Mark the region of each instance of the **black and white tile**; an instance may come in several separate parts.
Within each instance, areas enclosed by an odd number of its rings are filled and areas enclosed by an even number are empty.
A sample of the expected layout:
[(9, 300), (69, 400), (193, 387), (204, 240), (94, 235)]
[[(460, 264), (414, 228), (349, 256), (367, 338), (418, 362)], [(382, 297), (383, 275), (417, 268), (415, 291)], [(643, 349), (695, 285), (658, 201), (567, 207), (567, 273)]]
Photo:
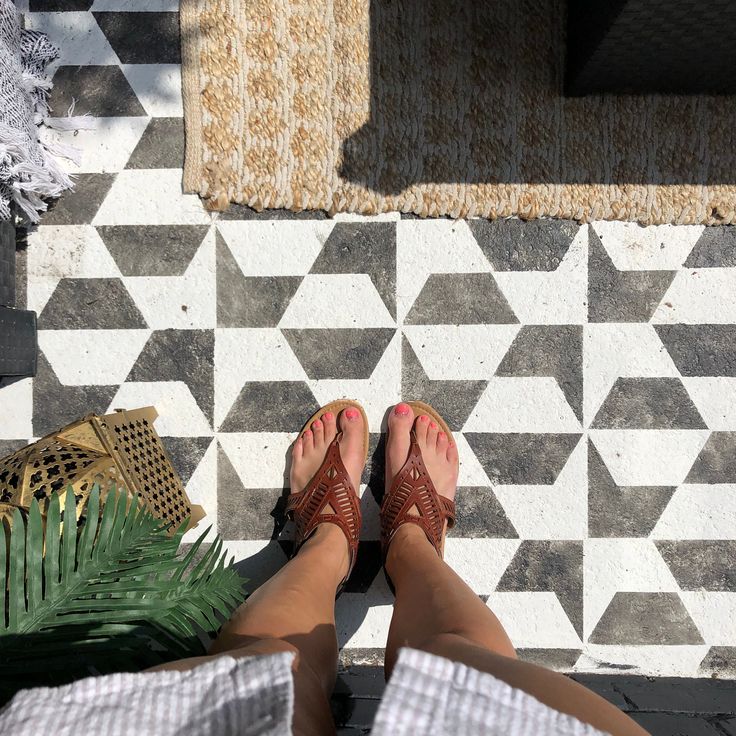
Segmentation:
[(579, 671), (629, 669), (649, 674), (698, 675), (733, 671), (736, 611), (736, 242), (733, 228), (648, 227), (622, 223), (427, 221), (396, 216), (326, 218), (320, 214), (255, 213), (241, 206), (215, 216), (181, 189), (183, 134), (175, 0), (31, 0), (26, 24), (47, 32), (62, 48), (51, 99), (56, 115), (91, 113), (96, 119), (92, 130), (53, 134), (82, 149), (76, 191), (59, 200), (28, 239), (27, 302), (39, 315), (39, 376), (0, 388), (0, 450), (38, 436), (86, 412), (155, 404), (161, 417), (156, 424), (192, 497), (208, 511), (207, 523), (222, 535), (254, 586), (286, 561), (289, 530), (283, 519), (288, 448), (302, 422), (319, 405), (340, 396), (360, 399), (370, 420), (371, 454), (361, 490), (365, 522), (358, 569), (338, 604), (340, 641), (349, 651), (376, 652), (384, 645), (392, 598), (380, 569), (377, 515), (382, 492), (382, 431), (386, 406), (401, 399), (426, 399), (443, 412), (455, 433), (462, 460), (458, 504), (462, 518), (447, 540), (446, 557), (501, 619), (523, 656)]

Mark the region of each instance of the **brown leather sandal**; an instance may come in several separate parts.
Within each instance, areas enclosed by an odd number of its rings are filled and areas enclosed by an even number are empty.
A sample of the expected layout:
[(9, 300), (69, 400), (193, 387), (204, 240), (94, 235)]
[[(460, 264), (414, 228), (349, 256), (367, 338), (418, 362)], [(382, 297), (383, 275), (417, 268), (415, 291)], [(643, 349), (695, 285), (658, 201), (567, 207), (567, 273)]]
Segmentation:
[[(394, 478), (390, 490), (384, 497), (380, 510), (382, 555), (385, 564), (388, 548), (398, 528), (405, 523), (413, 523), (421, 528), (441, 558), (443, 558), (445, 521), (448, 529), (454, 525), (456, 518), (455, 502), (439, 494), (436, 489), (424, 463), (414, 430), (412, 427), (410, 449), (405, 463)], [(420, 401), (405, 402), (411, 406), (416, 417), (423, 414), (431, 417), (448, 436), (450, 441), (454, 441), (452, 433), (446, 423), (432, 407)], [(419, 513), (408, 513), (415, 508)], [(388, 584), (393, 588), (390, 579)]]
[[(296, 527), (293, 556), (321, 523), (333, 523), (342, 530), (348, 541), (350, 559), (348, 573), (338, 588), (338, 595), (351, 573), (356, 561), (361, 523), (360, 499), (356, 490), (353, 486), (340, 454), (339, 439), (343, 433), (339, 432), (328, 447), (322, 464), (304, 489), (298, 493), (290, 494), (287, 500), (286, 511), (287, 517), (295, 521)], [(309, 419), (302, 429), (302, 433), (311, 427), (312, 423), (327, 412), (332, 412), (336, 419), (345, 408), (356, 408), (363, 418), (365, 459), (367, 459), (369, 443), (369, 434), (367, 417), (361, 405), (354, 401), (338, 400), (323, 407)], [(322, 513), (325, 508), (330, 508), (332, 513)]]

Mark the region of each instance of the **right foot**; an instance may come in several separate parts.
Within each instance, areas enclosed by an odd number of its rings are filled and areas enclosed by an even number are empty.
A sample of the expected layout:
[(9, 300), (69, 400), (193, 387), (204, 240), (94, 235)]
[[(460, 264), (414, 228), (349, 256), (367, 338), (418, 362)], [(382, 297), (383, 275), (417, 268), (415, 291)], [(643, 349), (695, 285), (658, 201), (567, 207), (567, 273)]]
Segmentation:
[[(388, 435), (386, 445), (386, 456), (385, 493), (390, 493), (396, 475), (400, 472), (407, 460), (411, 442), (410, 432), (413, 428), (428, 473), (438, 494), (452, 501), (455, 497), (458, 477), (459, 463), (457, 447), (429, 415), (423, 414), (415, 416), (411, 406), (405, 403), (399, 403), (391, 410), (388, 420)], [(408, 534), (424, 533), (415, 523), (406, 523), (398, 530)], [(419, 516), (418, 510), (415, 506), (409, 510), (409, 515)]]

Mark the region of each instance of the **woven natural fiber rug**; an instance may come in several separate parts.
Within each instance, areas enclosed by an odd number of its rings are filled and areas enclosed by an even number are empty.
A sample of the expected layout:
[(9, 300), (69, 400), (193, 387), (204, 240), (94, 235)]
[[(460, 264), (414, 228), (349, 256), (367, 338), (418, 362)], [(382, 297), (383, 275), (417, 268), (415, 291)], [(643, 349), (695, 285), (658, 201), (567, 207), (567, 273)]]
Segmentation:
[(562, 0), (181, 0), (186, 147), (185, 190), (200, 193), (212, 209), (224, 209), (230, 200), (259, 208), (318, 209), (366, 213), (401, 211), (427, 216), (505, 216), (635, 220), (644, 223), (731, 223), (736, 221), (736, 105), (731, 97), (625, 96), (565, 98), (561, 95), (564, 47), (564, 6)]

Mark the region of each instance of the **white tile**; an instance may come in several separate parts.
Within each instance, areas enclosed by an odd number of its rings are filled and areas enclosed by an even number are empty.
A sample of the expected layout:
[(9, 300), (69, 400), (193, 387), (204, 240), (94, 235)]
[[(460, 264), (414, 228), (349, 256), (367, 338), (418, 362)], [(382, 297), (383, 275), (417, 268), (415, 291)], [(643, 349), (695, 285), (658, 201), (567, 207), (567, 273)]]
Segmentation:
[(186, 485), (186, 491), (192, 504), (201, 505), (206, 514), (196, 527), (185, 533), (182, 541), (186, 543), (195, 541), (209, 526), (211, 528), (205, 540), (213, 540), (217, 533), (217, 443), (213, 439)]
[(482, 466), (462, 433), (454, 433), (455, 443), (457, 447), (459, 459), (459, 467), (458, 486), (479, 486), (486, 487), (492, 485)]
[(223, 422), (246, 381), (307, 381), (306, 373), (279, 329), (253, 328), (239, 329), (216, 329), (215, 334), (215, 347), (214, 351), (215, 363), (215, 427)]
[(92, 12), (101, 11), (142, 12), (178, 12), (180, 3), (179, 0), (94, 0), (91, 8)]
[(605, 221), (595, 221), (592, 226), (617, 269), (622, 270), (676, 270), (680, 268), (705, 228), (700, 225), (660, 225), (643, 227), (633, 222)]
[(156, 423), (157, 432), (163, 436), (205, 436), (213, 432), (186, 383), (178, 381), (162, 381), (160, 382), (132, 382), (122, 384), (109, 406), (108, 413), (118, 408), (129, 409), (152, 405), (157, 409), (159, 416)]
[(154, 329), (212, 329), (216, 324), (215, 244), (214, 231), (210, 230), (203, 240), (197, 251), (182, 276), (151, 277), (124, 277), (124, 283), (140, 310), (149, 326)]
[(652, 541), (648, 539), (609, 539), (588, 539), (584, 541), (584, 637), (586, 641), (610, 603), (616, 592), (679, 592), (679, 587), (671, 572)]
[(588, 515), (587, 492), (587, 444), (581, 441), (572, 452), (553, 485), (495, 485), (494, 492), (521, 539), (584, 539), (587, 535), (587, 519)]
[(680, 486), (675, 492), (651, 533), (652, 538), (661, 539), (736, 539), (736, 484), (686, 484)]
[(719, 431), (731, 431), (736, 430), (736, 377), (718, 376), (720, 377), (683, 377), (682, 380), (690, 396), (709, 429)]
[(308, 273), (311, 267), (321, 250), (333, 224), (319, 221), (230, 221), (218, 220), (216, 226), (245, 276), (279, 276), (302, 275)]
[(298, 433), (298, 429), (292, 433), (219, 433), (217, 437), (231, 462), (245, 488), (276, 488), (288, 486), (287, 464), (291, 445)]
[(289, 304), (279, 323), (279, 328), (342, 328), (393, 327), (395, 323), (368, 274), (317, 274), (305, 276)]
[(588, 324), (583, 327), (584, 417), (586, 427), (591, 423), (618, 377), (679, 377), (679, 373), (654, 328), (648, 324)]
[(683, 482), (710, 434), (708, 430), (590, 430), (590, 436), (604, 461), (617, 485), (665, 485), (676, 486)]
[(520, 544), (520, 539), (491, 539), (448, 537), (445, 543), (445, 559), (455, 572), (476, 592), (480, 594), (486, 594), (495, 590), (501, 577), (512, 560)]
[(92, 329), (90, 330), (39, 330), (38, 335), (39, 346), (46, 357), (59, 380), (64, 385), (111, 385), (120, 384), (124, 382), (152, 331), (145, 329), (116, 329), (110, 330)]
[(489, 383), (463, 428), (467, 432), (579, 432), (581, 427), (554, 377), (493, 377)]
[[(119, 65), (119, 59), (91, 13), (87, 12), (66, 12), (29, 12), (24, 15), (26, 29), (46, 33), (49, 39), (60, 51), (60, 56), (54, 65), (75, 66), (98, 65)], [(66, 112), (57, 110), (56, 115)]]
[(654, 323), (708, 323), (731, 324), (736, 322), (736, 268), (705, 268), (679, 271), (661, 301), (651, 320)]
[(343, 593), (336, 603), (336, 613), (338, 642), (341, 647), (352, 648), (380, 648), (385, 647), (388, 629), (391, 618), (393, 607), (389, 601), (375, 602), (369, 597), (361, 594), (351, 593)]
[(491, 267), (465, 221), (431, 220), (402, 220), (397, 223), (397, 315), (400, 321), (404, 319), (431, 273), (470, 273), (491, 271)]
[(404, 326), (402, 329), (428, 377), (433, 380), (467, 380), (490, 379), (495, 373), (500, 363), (520, 329), (520, 325), (436, 325)]
[(80, 154), (79, 165), (68, 159), (59, 158), (59, 162), (66, 171), (74, 174), (78, 173), (117, 172), (123, 170), (151, 119), (147, 117), (90, 117), (90, 128), (76, 131), (67, 131), (45, 130), (43, 136), (45, 141), (58, 142), (76, 149)]
[(641, 645), (632, 646), (594, 645), (587, 644), (575, 667), (575, 671), (585, 672), (594, 671), (619, 675), (624, 671), (628, 674), (635, 675), (639, 674), (652, 676), (693, 677), (698, 676), (699, 665), (710, 648), (706, 645), (671, 645), (667, 646)]
[(487, 604), (498, 618), (509, 636), (515, 648), (577, 648), (581, 646), (581, 642), (554, 592), (498, 592), (490, 594)]
[(181, 86), (181, 69), (179, 64), (124, 64), (120, 67), (147, 114), (153, 117), (183, 117), (183, 112)]
[(93, 220), (94, 225), (123, 225), (194, 224), (201, 225), (210, 223), (211, 217), (205, 210), (198, 196), (191, 194), (184, 194), (182, 190), (182, 171), (178, 169), (159, 169), (155, 170), (124, 170), (117, 175), (109, 192)]
[(86, 225), (47, 226), (41, 225), (29, 235), (28, 256), (28, 308), (40, 314), (61, 278), (112, 278), (121, 276), (120, 271), (94, 227)]
[(514, 271), (498, 272), (494, 274), (499, 286), (507, 299), (518, 319), (524, 324), (580, 324), (587, 321), (587, 290), (588, 286), (587, 271), (587, 227), (581, 227), (557, 269), (551, 272)]
[(29, 439), (33, 436), (32, 419), (33, 398), (32, 393), (32, 379), (28, 378), (9, 383), (0, 379), (0, 435), (0, 439)]
[(714, 646), (733, 646), (736, 642), (736, 593), (730, 592), (683, 591), (680, 595), (684, 605), (707, 644)]

